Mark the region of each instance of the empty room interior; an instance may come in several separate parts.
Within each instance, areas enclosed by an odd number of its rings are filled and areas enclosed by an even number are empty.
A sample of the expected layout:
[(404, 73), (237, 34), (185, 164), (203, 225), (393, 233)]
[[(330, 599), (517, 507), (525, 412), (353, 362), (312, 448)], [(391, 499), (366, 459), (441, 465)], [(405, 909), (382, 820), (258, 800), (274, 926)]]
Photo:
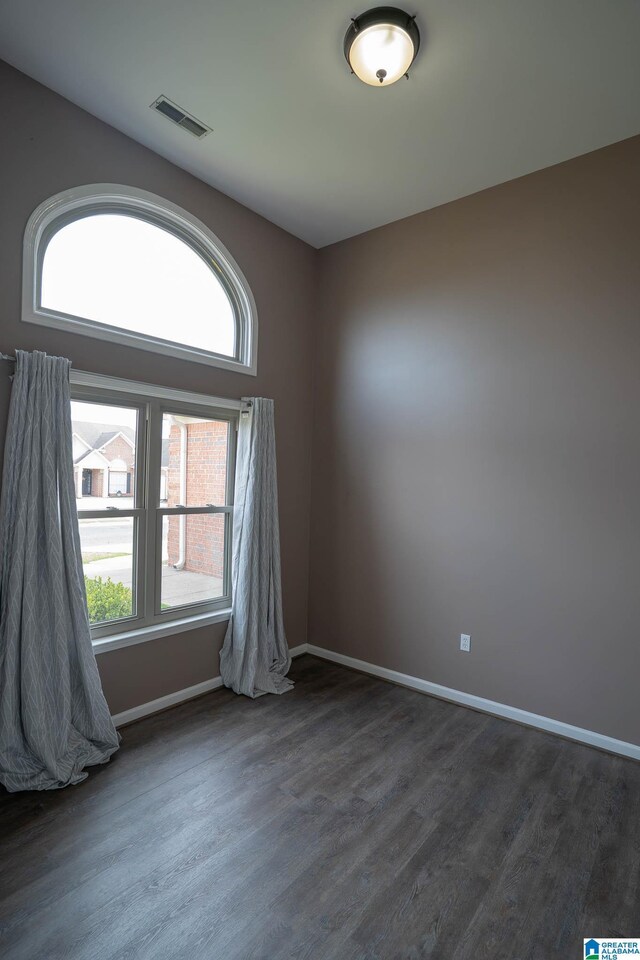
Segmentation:
[(598, 960), (640, 955), (640, 6), (635, 0), (418, 0), (410, 6), (361, 8), (340, 0), (57, 0), (0, 2), (0, 455), (0, 956), (5, 960)]

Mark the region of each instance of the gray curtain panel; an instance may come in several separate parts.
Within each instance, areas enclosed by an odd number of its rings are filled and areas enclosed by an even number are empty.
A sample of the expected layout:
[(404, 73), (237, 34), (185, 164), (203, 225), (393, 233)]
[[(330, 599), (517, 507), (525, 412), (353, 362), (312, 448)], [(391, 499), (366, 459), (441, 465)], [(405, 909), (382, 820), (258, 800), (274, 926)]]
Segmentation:
[(68, 360), (17, 351), (17, 365), (11, 397), (0, 507), (0, 780), (9, 791), (54, 789), (77, 783), (86, 778), (85, 766), (107, 762), (120, 742), (103, 695), (90, 637), (74, 489)]
[(258, 398), (252, 400), (249, 414), (240, 416), (234, 506), (233, 563), (232, 568), (233, 609), (220, 658), (221, 677), (225, 685), (239, 694), (256, 697), (266, 693), (282, 694), (292, 688), (293, 682), (286, 677), (291, 661), (283, 625), (274, 415), (273, 400)]

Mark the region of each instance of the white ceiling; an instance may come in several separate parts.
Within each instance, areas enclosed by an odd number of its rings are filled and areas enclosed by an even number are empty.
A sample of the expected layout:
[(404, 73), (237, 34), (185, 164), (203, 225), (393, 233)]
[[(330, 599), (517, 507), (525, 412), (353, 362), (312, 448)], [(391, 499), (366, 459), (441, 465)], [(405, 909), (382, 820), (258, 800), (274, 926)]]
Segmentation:
[[(368, 7), (351, 0), (28, 0), (1, 0), (0, 5), (0, 57), (147, 146), (315, 246), (321, 246), (640, 133), (640, 2), (636, 0), (417, 0), (406, 7), (417, 15), (424, 42), (409, 79), (383, 90), (367, 87), (350, 75), (342, 56), (342, 38), (350, 18)], [(149, 104), (162, 93), (215, 129), (200, 142), (149, 109)]]

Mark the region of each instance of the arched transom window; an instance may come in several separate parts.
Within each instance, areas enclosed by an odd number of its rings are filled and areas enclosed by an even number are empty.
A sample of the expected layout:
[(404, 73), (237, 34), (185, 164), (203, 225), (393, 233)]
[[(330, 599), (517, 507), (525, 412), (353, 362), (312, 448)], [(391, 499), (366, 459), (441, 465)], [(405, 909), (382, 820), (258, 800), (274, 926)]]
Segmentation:
[(114, 185), (98, 185), (70, 190), (43, 203), (31, 216), (25, 235), (23, 319), (198, 362), (255, 373), (256, 363), (257, 323), (255, 305), (247, 283), (233, 258), (206, 226), (185, 211), (149, 193)]

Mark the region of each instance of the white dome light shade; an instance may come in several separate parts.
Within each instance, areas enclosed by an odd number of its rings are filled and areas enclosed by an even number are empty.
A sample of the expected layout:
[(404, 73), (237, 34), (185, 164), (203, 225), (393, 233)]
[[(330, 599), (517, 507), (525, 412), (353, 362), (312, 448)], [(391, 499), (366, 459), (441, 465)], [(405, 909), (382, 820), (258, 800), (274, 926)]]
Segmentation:
[(406, 74), (414, 59), (418, 50), (420, 39), (415, 19), (397, 8), (381, 7), (367, 12), (353, 20), (345, 36), (344, 45), (345, 57), (356, 76), (366, 84), (374, 86), (389, 86)]
[(369, 85), (379, 86), (392, 84), (406, 74), (413, 60), (414, 54), (413, 44), (405, 31), (391, 24), (382, 24), (369, 27), (357, 35), (350, 50), (350, 65), (358, 78)]

